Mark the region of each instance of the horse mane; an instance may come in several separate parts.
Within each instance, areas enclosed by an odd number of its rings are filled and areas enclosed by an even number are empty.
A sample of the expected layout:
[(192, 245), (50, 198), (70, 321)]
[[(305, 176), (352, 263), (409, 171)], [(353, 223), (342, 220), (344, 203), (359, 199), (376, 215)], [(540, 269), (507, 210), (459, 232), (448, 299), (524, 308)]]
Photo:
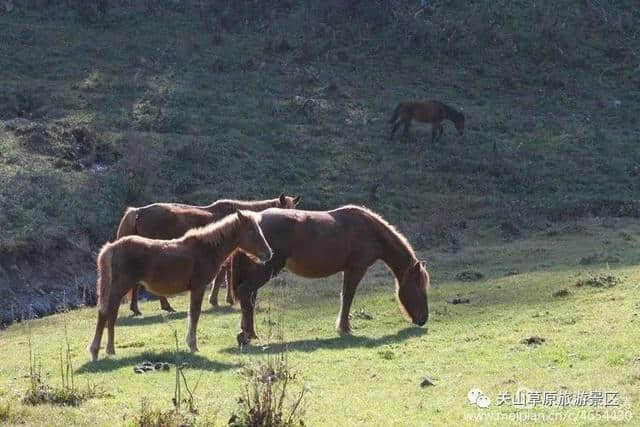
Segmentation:
[(229, 214), (236, 210), (249, 210), (254, 211), (259, 210), (263, 210), (270, 207), (277, 207), (279, 200), (280, 199), (276, 198), (275, 199), (259, 200), (255, 200), (251, 201), (247, 200), (225, 199), (220, 199), (205, 207), (207, 209), (221, 209), (229, 212)]
[(382, 232), (381, 234), (391, 243), (397, 243), (411, 255), (412, 259), (417, 259), (415, 252), (413, 248), (406, 237), (401, 233), (391, 224), (380, 215), (363, 206), (351, 205), (346, 205), (341, 208), (348, 208), (355, 209), (361, 212), (371, 219), (373, 224)]
[(443, 109), (450, 118), (451, 120), (456, 121), (460, 120), (464, 117), (463, 114), (454, 108), (448, 105), (441, 102), (440, 103)]
[[(187, 231), (181, 239), (186, 240), (191, 238), (196, 239), (213, 246), (218, 246), (221, 244), (228, 234), (234, 231), (239, 227), (240, 221), (236, 213), (226, 216), (222, 219), (202, 227), (194, 228)], [(243, 212), (248, 216), (250, 215), (246, 212)]]

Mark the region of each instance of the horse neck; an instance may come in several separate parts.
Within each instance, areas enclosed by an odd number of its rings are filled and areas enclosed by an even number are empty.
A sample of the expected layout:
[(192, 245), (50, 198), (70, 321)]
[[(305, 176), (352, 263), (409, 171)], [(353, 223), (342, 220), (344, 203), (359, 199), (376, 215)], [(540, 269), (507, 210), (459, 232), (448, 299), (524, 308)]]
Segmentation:
[(380, 231), (383, 236), (382, 243), (382, 252), (380, 257), (390, 268), (400, 283), (407, 268), (410, 267), (412, 262), (416, 261), (415, 255), (408, 250), (404, 244), (392, 231), (384, 229)]
[(279, 206), (279, 199), (269, 199), (271, 200), (251, 201), (234, 201), (234, 207), (239, 210), (261, 211), (270, 208)]
[(204, 235), (196, 237), (195, 238), (198, 243), (198, 248), (207, 255), (205, 257), (212, 260), (216, 269), (238, 248), (240, 237), (240, 227), (236, 219), (233, 223), (229, 224), (227, 228), (214, 240), (210, 240), (208, 235)]

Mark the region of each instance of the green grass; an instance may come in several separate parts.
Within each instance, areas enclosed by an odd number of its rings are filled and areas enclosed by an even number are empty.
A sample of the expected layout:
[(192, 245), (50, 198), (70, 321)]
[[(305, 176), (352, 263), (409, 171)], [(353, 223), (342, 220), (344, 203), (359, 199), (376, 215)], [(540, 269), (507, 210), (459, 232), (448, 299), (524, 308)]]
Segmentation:
[[(640, 167), (636, 31), (639, 10), (634, 2), (514, 1), (430, 1), (428, 10), (415, 14), (415, 2), (364, 1), (352, 11), (339, 10), (338, 2), (260, 1), (261, 7), (243, 7), (252, 2), (220, 1), (201, 16), (195, 2), (145, 1), (109, 9), (106, 17), (81, 18), (69, 4), (17, 2), (14, 12), (0, 14), (0, 284), (0, 295), (12, 304), (26, 294), (64, 295), (96, 269), (90, 252), (112, 238), (124, 207), (166, 200), (200, 204), (224, 197), (253, 199), (274, 197), (282, 191), (302, 195), (302, 209), (330, 209), (345, 203), (364, 203), (398, 226), (427, 259), (435, 287), (430, 294), (431, 318), (426, 329), (414, 328), (402, 320), (392, 296), (389, 274), (379, 265), (369, 273), (357, 295), (354, 312), (363, 308), (373, 319), (354, 319), (354, 337), (338, 337), (333, 330), (339, 295), (337, 279), (307, 281), (284, 275), (286, 287), (268, 286), (261, 294), (257, 330), (265, 337), (267, 310), (283, 314), (289, 361), (300, 373), (295, 387), (311, 386), (305, 419), (312, 425), (460, 424), (477, 411), (465, 401), (470, 388), (479, 387), (492, 398), (522, 386), (543, 391), (612, 389), (620, 392), (635, 417), (639, 417), (638, 312), (638, 229), (628, 218), (639, 218)], [(127, 319), (124, 307), (117, 331), (117, 357), (88, 365), (85, 348), (94, 329), (95, 309), (81, 310), (31, 322), (35, 349), (55, 386), (63, 323), (68, 323), (78, 382), (102, 385), (112, 397), (89, 399), (77, 408), (21, 405), (28, 379), (25, 327), (18, 324), (0, 332), (0, 423), (110, 425), (148, 417), (163, 417), (171, 407), (173, 372), (135, 375), (132, 366), (147, 359), (172, 359), (172, 326), (184, 335), (186, 298), (178, 297), (174, 304), (184, 312), (166, 322), (153, 303), (143, 304), (144, 319)], [(240, 367), (261, 360), (279, 347), (254, 347), (241, 354), (235, 348), (237, 311), (207, 311), (200, 324), (200, 354), (186, 357), (194, 367), (193, 378), (204, 372), (198, 396), (199, 420), (211, 418), (224, 425), (241, 393)], [(439, 98), (465, 111), (467, 128), (461, 139), (447, 122), (442, 146), (429, 146), (430, 127), (414, 125), (409, 141), (387, 141), (389, 115), (398, 101), (410, 98)], [(612, 287), (573, 286), (603, 274), (621, 280)], [(483, 280), (464, 284), (455, 278), (463, 271), (483, 273)], [(37, 124), (37, 132), (15, 130), (16, 116)], [(520, 343), (535, 334), (547, 340), (535, 349)], [(434, 379), (436, 387), (419, 388), (423, 375)], [(147, 397), (153, 408), (141, 415), (141, 397)], [(470, 298), (470, 304), (453, 305), (446, 302), (457, 297)], [(510, 409), (493, 406), (488, 413), (507, 414)], [(580, 415), (574, 407), (561, 413)]]
[[(59, 244), (70, 231), (84, 233), (95, 246), (112, 237), (120, 214), (127, 205), (172, 200), (203, 204), (221, 197), (269, 198), (283, 191), (301, 194), (305, 209), (329, 209), (345, 203), (364, 203), (409, 230), (419, 219), (428, 225), (441, 220), (443, 208), (457, 207), (456, 221), (467, 220), (470, 235), (490, 221), (508, 221), (527, 231), (548, 218), (555, 220), (593, 215), (638, 216), (638, 206), (628, 202), (638, 190), (637, 110), (632, 100), (637, 94), (638, 73), (632, 44), (638, 11), (623, 2), (601, 8), (569, 2), (480, 2), (471, 9), (453, 1), (435, 2), (417, 19), (409, 3), (391, 7), (387, 2), (358, 8), (354, 19), (315, 2), (272, 2), (248, 11), (230, 1), (201, 19), (196, 3), (159, 6), (151, 19), (144, 6), (110, 8), (107, 17), (92, 24), (83, 21), (73, 8), (18, 6), (13, 14), (0, 15), (0, 120), (23, 116), (44, 126), (51, 134), (39, 142), (0, 126), (0, 180), (0, 218), (5, 226), (0, 242), (1, 251), (42, 249)], [(442, 146), (428, 146), (430, 128), (415, 124), (410, 143), (388, 142), (388, 118), (398, 100), (434, 97), (464, 109), (468, 123), (464, 138), (458, 138), (447, 123)], [(69, 133), (83, 126), (94, 134), (97, 160), (108, 167), (99, 173), (76, 167), (84, 148)], [(153, 174), (130, 176), (131, 167), (152, 170)], [(285, 40), (291, 48), (278, 50), (279, 41)], [(311, 98), (311, 110), (301, 108)]]
[[(527, 410), (495, 405), (500, 392), (515, 393), (521, 387), (536, 391), (616, 391), (624, 402), (617, 410), (632, 411), (634, 425), (640, 415), (640, 365), (637, 345), (640, 331), (635, 325), (640, 314), (640, 272), (637, 267), (640, 229), (631, 221), (620, 221), (613, 225), (593, 223), (579, 224), (583, 232), (578, 234), (566, 229), (508, 243), (485, 241), (457, 254), (434, 251), (420, 254), (429, 262), (433, 283), (429, 298), (431, 316), (426, 328), (414, 327), (402, 319), (392, 293), (392, 278), (381, 263), (369, 271), (358, 292), (352, 313), (363, 310), (374, 319), (353, 318), (354, 336), (339, 337), (334, 330), (339, 294), (339, 279), (304, 280), (284, 273), (281, 280), (264, 288), (260, 295), (256, 329), (263, 340), (240, 352), (234, 340), (240, 317), (236, 309), (205, 310), (198, 331), (200, 352), (194, 355), (180, 353), (192, 366), (185, 371), (189, 381), (195, 382), (202, 372), (196, 399), (199, 417), (224, 425), (235, 408), (244, 380), (240, 368), (271, 358), (285, 348), (288, 363), (297, 374), (291, 390), (310, 387), (303, 420), (310, 425), (470, 425), (476, 413), (507, 417)], [(28, 385), (27, 329), (20, 323), (0, 332), (4, 351), (0, 374), (1, 403), (10, 405), (14, 421), (35, 425), (59, 424), (112, 425), (129, 421), (139, 413), (142, 396), (157, 410), (171, 410), (175, 371), (134, 374), (133, 366), (144, 361), (173, 360), (173, 327), (184, 339), (188, 298), (176, 297), (171, 302), (180, 312), (166, 319), (159, 313), (157, 302), (143, 303), (141, 318), (130, 318), (124, 305), (116, 329), (116, 357), (104, 358), (104, 347), (99, 362), (90, 363), (85, 349), (92, 336), (97, 316), (93, 307), (30, 322), (34, 349), (51, 384), (59, 381), (57, 358), (64, 342), (63, 325), (68, 324), (76, 384), (91, 383), (101, 385), (109, 397), (86, 400), (80, 407), (24, 406), (19, 402)], [(572, 417), (606, 415), (609, 408), (535, 408), (530, 414)], [(579, 261), (604, 247), (619, 257), (617, 264), (596, 264), (585, 267)], [(466, 395), (475, 386), (492, 398), (493, 405), (484, 411), (469, 405)], [(616, 276), (620, 282), (611, 287), (575, 286), (581, 279), (601, 274)], [(466, 284), (453, 279), (463, 270), (479, 271), (485, 278)], [(540, 346), (527, 346), (520, 341), (536, 335), (546, 339)], [(269, 338), (279, 326), (283, 328), (284, 342)], [(454, 305), (447, 302), (457, 297), (468, 297), (471, 303)], [(426, 375), (436, 386), (421, 388), (420, 383)], [(486, 424), (505, 425), (496, 418), (485, 420)], [(551, 296), (564, 288), (568, 296)]]

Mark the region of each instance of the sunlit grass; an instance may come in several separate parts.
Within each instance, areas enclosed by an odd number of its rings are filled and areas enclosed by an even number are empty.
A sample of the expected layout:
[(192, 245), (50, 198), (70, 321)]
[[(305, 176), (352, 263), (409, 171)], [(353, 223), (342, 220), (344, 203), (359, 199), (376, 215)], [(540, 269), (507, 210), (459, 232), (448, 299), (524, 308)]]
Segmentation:
[[(377, 265), (368, 273), (357, 294), (352, 313), (363, 312), (373, 317), (353, 316), (354, 336), (340, 337), (334, 330), (339, 291), (339, 279), (304, 280), (287, 274), (261, 291), (256, 326), (262, 340), (240, 353), (235, 339), (240, 317), (237, 309), (206, 309), (199, 326), (199, 354), (189, 355), (183, 342), (181, 356), (191, 364), (186, 373), (195, 380), (203, 372), (196, 402), (201, 415), (214, 415), (217, 423), (224, 424), (236, 406), (243, 382), (239, 368), (286, 349), (288, 362), (298, 374), (294, 387), (310, 387), (304, 418), (309, 425), (419, 425), (466, 424), (478, 410), (466, 400), (469, 389), (479, 387), (495, 403), (483, 413), (506, 416), (524, 409), (495, 404), (500, 393), (514, 393), (522, 387), (535, 391), (616, 391), (623, 402), (621, 407), (536, 407), (533, 413), (581, 416), (587, 408), (603, 414), (610, 409), (629, 410), (636, 418), (640, 412), (638, 330), (640, 270), (633, 266), (637, 251), (629, 251), (618, 267), (598, 265), (586, 269), (576, 261), (599, 241), (593, 237), (562, 235), (552, 242), (548, 237), (465, 251), (456, 257), (442, 253), (422, 254), (433, 266), (434, 285), (430, 293), (430, 320), (425, 328), (414, 327), (401, 318), (392, 293), (392, 278), (383, 265)], [(91, 308), (31, 321), (33, 348), (51, 382), (58, 382), (56, 361), (63, 342), (63, 324), (67, 323), (78, 385), (88, 381), (102, 386), (112, 397), (88, 400), (75, 409), (49, 406), (24, 407), (19, 401), (28, 384), (27, 334), (25, 324), (14, 325), (0, 333), (4, 352), (0, 374), (0, 388), (7, 391), (1, 398), (27, 424), (49, 424), (53, 418), (59, 423), (110, 425), (138, 413), (143, 395), (154, 408), (172, 409), (174, 371), (135, 374), (132, 367), (144, 361), (172, 361), (173, 327), (184, 339), (188, 298), (180, 297), (171, 300), (180, 313), (164, 317), (155, 301), (142, 303), (143, 318), (130, 318), (123, 304), (116, 331), (116, 357), (104, 358), (104, 347), (99, 361), (91, 364), (85, 349), (94, 332), (96, 312)], [(612, 287), (576, 287), (577, 281), (590, 274), (611, 274), (621, 281)], [(447, 278), (469, 267), (487, 275), (478, 282), (462, 283)], [(543, 270), (537, 266), (558, 255), (564, 252), (567, 262)], [(497, 261), (503, 267), (518, 265), (521, 273), (508, 275), (496, 269), (495, 254), (503, 254)], [(284, 344), (273, 339), (276, 321), (282, 321)], [(546, 340), (539, 346), (525, 345), (521, 341), (536, 335)], [(450, 304), (455, 297), (469, 297), (469, 304)], [(436, 386), (422, 388), (419, 383), (427, 376)], [(533, 258), (542, 246), (550, 247), (549, 253)], [(565, 289), (569, 295), (554, 298), (554, 292)], [(601, 235), (611, 239), (616, 230)], [(503, 425), (497, 418), (489, 424)]]

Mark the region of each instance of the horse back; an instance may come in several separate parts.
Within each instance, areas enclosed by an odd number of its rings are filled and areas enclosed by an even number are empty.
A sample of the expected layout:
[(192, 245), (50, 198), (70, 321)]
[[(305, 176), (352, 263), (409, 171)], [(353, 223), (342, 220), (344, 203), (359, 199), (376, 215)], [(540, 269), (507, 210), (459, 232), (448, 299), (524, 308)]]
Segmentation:
[(231, 201), (223, 200), (222, 201), (218, 201), (207, 207), (207, 211), (217, 220), (224, 218), (224, 217), (233, 213), (236, 211), (236, 207)]
[(412, 119), (419, 122), (432, 123), (436, 123), (442, 121), (444, 118), (444, 113), (440, 103), (434, 100), (428, 100), (426, 101), (418, 101), (410, 102), (408, 108)]
[(144, 282), (150, 290), (163, 295), (168, 295), (176, 292), (165, 292), (173, 282), (179, 288), (177, 292), (183, 291), (187, 285), (190, 277), (193, 273), (197, 259), (192, 247), (180, 241), (171, 241), (152, 239), (140, 236), (128, 236), (117, 241), (112, 256), (113, 271), (134, 282)]
[(137, 227), (138, 235), (150, 238), (159, 239), (171, 239), (180, 237), (190, 229), (204, 226), (216, 220), (214, 215), (202, 209), (189, 207), (185, 205), (172, 204), (168, 203), (159, 203), (144, 207), (139, 209), (137, 215)]

